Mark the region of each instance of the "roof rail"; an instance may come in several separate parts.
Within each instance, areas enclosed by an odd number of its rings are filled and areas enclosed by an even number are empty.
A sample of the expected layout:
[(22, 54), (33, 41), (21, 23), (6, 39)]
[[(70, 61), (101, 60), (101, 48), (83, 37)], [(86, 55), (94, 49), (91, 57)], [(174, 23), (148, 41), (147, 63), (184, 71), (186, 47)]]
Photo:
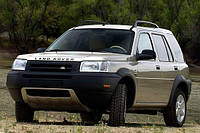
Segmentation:
[(139, 23), (148, 24), (155, 26), (155, 28), (159, 28), (159, 26), (158, 25), (154, 23), (149, 21), (137, 20), (136, 20), (133, 25), (130, 29), (131, 30), (135, 27), (137, 27)]
[(96, 24), (102, 24), (103, 26), (109, 23), (105, 22), (102, 22), (94, 20), (85, 20), (83, 21), (76, 26), (80, 26), (85, 25), (89, 23)]

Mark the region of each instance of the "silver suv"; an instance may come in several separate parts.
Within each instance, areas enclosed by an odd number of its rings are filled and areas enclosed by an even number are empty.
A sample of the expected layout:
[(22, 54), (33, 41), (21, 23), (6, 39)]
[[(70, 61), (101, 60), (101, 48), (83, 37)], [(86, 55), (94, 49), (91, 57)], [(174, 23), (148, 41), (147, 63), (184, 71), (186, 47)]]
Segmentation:
[[(16, 113), (16, 120), (19, 122), (30, 122), (33, 120), (34, 112), (39, 110), (64, 111), (80, 113), (83, 123), (98, 123), (103, 113), (109, 113), (109, 125), (114, 126), (118, 126), (123, 125), (125, 121), (126, 113), (132, 113), (155, 114), (162, 111), (166, 125), (171, 126), (181, 127), (185, 121), (187, 109), (187, 104), (191, 90), (191, 82), (189, 78), (188, 66), (185, 62), (182, 52), (178, 43), (171, 31), (159, 28), (155, 23), (144, 21), (136, 21), (133, 26), (127, 25), (112, 25), (105, 23), (94, 21), (85, 21), (78, 26), (70, 29), (62, 35), (46, 50), (40, 49), (38, 53), (22, 55), (19, 55), (14, 62), (12, 69), (8, 74), (7, 79), (7, 86), (12, 97), (15, 101)], [(154, 28), (137, 26), (143, 24), (149, 24)]]

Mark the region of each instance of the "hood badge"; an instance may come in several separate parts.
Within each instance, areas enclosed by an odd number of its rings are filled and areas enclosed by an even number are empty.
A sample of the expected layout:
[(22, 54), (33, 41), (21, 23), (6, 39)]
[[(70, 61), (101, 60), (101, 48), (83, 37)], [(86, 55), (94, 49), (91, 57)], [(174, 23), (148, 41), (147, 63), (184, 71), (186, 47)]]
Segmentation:
[(46, 57), (35, 57), (35, 60), (39, 60), (50, 61), (74, 61), (74, 59), (73, 58), (69, 58), (57, 57), (58, 58), (52, 57), (54, 58)]
[(67, 68), (63, 66), (59, 68), (62, 70), (65, 70)]

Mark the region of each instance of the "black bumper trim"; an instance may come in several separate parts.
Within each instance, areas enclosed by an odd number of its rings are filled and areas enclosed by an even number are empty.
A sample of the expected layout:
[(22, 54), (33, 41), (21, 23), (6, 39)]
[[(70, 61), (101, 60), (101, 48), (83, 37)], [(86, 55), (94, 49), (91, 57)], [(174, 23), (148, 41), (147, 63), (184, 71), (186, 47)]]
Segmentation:
[[(111, 99), (113, 92), (121, 78), (121, 76), (115, 73), (87, 73), (77, 72), (73, 73), (47, 72), (37, 72), (17, 71), (11, 71), (8, 73), (7, 80), (7, 86), (12, 97), (15, 101), (21, 101), (23, 100), (21, 96), (21, 88), (24, 87), (32, 87), (53, 88), (60, 88), (73, 89), (78, 97), (81, 103), (91, 108), (99, 108), (103, 109), (108, 107), (110, 104)], [(109, 85), (112, 87), (108, 88), (105, 88), (104, 85)]]

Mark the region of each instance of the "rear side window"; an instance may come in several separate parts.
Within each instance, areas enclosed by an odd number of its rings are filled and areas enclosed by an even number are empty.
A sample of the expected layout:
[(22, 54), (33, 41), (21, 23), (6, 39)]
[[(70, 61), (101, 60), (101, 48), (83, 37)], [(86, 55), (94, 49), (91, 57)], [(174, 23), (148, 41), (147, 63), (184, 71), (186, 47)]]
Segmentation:
[(162, 61), (169, 61), (169, 59), (165, 44), (163, 39), (161, 35), (153, 34), (152, 35), (153, 41), (155, 45), (157, 53), (158, 53), (159, 60)]
[(171, 48), (171, 50), (172, 50), (174, 55), (175, 61), (180, 62), (184, 62), (184, 59), (182, 51), (175, 37), (173, 37), (175, 36), (171, 34), (167, 34), (167, 36), (169, 40), (169, 44)]
[(169, 61), (172, 62), (174, 61), (171, 50), (165, 37), (163, 36), (162, 36), (166, 46), (168, 55), (169, 57)]

